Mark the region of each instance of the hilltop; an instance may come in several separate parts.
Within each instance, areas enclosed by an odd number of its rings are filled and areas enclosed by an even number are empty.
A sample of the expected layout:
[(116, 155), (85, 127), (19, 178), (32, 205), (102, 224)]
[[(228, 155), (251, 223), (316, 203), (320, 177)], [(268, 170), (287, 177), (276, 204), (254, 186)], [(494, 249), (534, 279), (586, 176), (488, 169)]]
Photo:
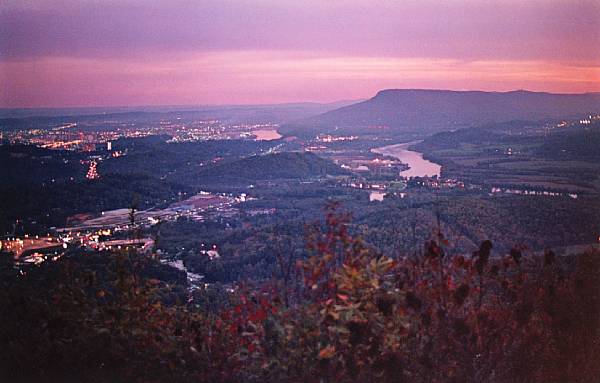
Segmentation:
[(328, 175), (344, 175), (349, 173), (329, 160), (321, 158), (313, 153), (307, 152), (283, 152), (264, 155), (257, 155), (214, 166), (201, 172), (200, 176), (210, 178), (214, 177), (219, 179), (222, 183), (222, 179), (240, 179), (249, 181), (275, 179), (304, 179)]

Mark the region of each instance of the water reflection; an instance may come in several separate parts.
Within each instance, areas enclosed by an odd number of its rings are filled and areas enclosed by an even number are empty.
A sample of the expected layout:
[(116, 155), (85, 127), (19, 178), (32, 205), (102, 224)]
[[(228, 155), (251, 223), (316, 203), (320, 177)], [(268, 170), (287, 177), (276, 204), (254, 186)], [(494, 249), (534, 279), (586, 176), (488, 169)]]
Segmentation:
[(407, 164), (410, 168), (407, 170), (400, 172), (400, 175), (408, 178), (411, 177), (440, 176), (441, 166), (423, 158), (423, 154), (415, 151), (407, 150), (408, 147), (419, 142), (409, 142), (411, 143), (396, 144), (372, 149), (373, 152), (388, 156), (394, 157), (402, 162)]

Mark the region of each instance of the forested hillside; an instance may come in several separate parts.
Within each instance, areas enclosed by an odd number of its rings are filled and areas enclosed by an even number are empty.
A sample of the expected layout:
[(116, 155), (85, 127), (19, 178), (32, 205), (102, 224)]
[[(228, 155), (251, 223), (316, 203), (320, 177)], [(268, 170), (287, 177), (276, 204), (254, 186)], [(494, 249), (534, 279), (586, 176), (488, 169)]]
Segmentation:
[(281, 153), (253, 156), (236, 161), (219, 165), (202, 171), (198, 176), (217, 178), (221, 184), (224, 180), (233, 179), (242, 179), (247, 181), (271, 179), (306, 179), (316, 177), (323, 177), (329, 175), (349, 175), (350, 173), (329, 160), (324, 159), (310, 152), (285, 152)]
[(182, 276), (152, 259), (132, 252), (93, 254), (69, 253), (57, 262), (49, 262), (20, 274), (6, 255), (2, 256), (0, 288), (0, 341), (5, 345), (0, 360), (3, 381), (18, 382), (50, 381), (125, 382), (171, 381), (186, 382), (318, 382), (401, 382), (592, 382), (600, 373), (597, 362), (600, 351), (600, 292), (598, 288), (600, 254), (594, 250), (559, 258), (550, 250), (542, 256), (534, 256), (515, 248), (506, 256), (496, 255), (492, 241), (484, 240), (471, 256), (452, 256), (447, 252), (448, 242), (441, 232), (424, 244), (422, 255), (393, 259), (375, 253), (359, 239), (348, 235), (347, 217), (331, 206), (324, 223), (324, 230), (314, 227), (305, 244), (312, 256), (298, 261), (280, 253), (271, 281), (255, 285), (239, 284), (227, 291), (216, 285), (190, 293)]

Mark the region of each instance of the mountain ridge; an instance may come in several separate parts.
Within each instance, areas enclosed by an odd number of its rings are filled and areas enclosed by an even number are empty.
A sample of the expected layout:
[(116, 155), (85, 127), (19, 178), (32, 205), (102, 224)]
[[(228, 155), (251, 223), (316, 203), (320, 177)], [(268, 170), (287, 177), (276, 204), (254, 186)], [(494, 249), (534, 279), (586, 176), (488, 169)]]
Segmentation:
[(409, 132), (432, 133), (465, 127), (517, 120), (533, 121), (547, 119), (567, 118), (600, 112), (600, 92), (574, 94), (539, 92), (520, 90), (501, 92), (415, 89), (385, 89), (377, 92), (375, 96), (364, 101), (332, 110), (306, 119), (300, 122), (283, 126), (281, 130), (285, 134), (322, 133), (369, 133), (372, 127), (385, 128), (392, 132)]

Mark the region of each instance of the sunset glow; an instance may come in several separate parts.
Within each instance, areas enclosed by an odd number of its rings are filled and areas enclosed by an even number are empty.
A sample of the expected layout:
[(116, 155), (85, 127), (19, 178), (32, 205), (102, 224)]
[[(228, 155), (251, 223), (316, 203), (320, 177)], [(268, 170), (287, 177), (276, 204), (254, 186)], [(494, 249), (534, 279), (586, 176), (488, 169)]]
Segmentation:
[(567, 93), (600, 91), (600, 35), (598, 3), (561, 1), (521, 3), (508, 0), (492, 6), (480, 1), (455, 1), (439, 4), (430, 1), (402, 3), (380, 1), (368, 7), (358, 2), (315, 2), (310, 6), (284, 2), (201, 2), (197, 4), (156, 2), (151, 5), (135, 1), (102, 3), (63, 1), (60, 8), (44, 2), (8, 2), (0, 7), (0, 25), (8, 31), (0, 36), (0, 107), (184, 104), (272, 103), (366, 98), (383, 88), (415, 88), (503, 90), (522, 89)]

